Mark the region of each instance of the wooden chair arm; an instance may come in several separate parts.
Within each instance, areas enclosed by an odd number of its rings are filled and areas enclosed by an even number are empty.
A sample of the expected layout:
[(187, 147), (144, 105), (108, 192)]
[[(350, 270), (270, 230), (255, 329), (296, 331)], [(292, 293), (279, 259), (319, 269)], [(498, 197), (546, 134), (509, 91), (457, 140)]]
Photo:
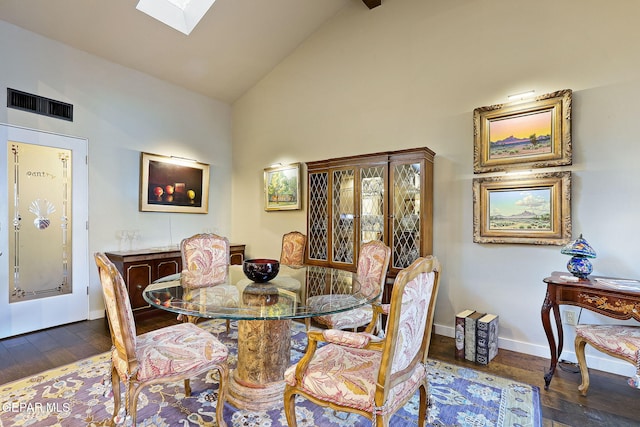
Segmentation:
[(382, 328), (382, 315), (388, 315), (390, 306), (389, 304), (382, 304), (377, 302), (372, 304), (373, 313), (371, 321), (367, 326), (364, 331), (365, 333), (374, 334), (382, 331), (376, 331), (377, 328)]

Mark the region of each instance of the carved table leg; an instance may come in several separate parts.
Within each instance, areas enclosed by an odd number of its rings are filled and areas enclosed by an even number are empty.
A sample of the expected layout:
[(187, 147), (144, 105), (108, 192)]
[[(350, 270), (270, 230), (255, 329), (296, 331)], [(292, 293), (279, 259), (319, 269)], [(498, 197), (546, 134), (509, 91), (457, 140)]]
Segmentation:
[(244, 320), (238, 322), (238, 357), (237, 368), (230, 375), (228, 401), (238, 408), (257, 411), (270, 409), (283, 406), (284, 372), (290, 363), (291, 331), (291, 320)]
[[(543, 327), (548, 340), (551, 359), (550, 368), (544, 376), (545, 384), (545, 390), (547, 390), (557, 367), (558, 359), (562, 351), (563, 345), (563, 334), (562, 325), (560, 319), (560, 314), (558, 305), (551, 299), (549, 287), (548, 287), (545, 299), (542, 306), (541, 315)], [(555, 339), (550, 320), (550, 312), (553, 308), (554, 318), (556, 323), (558, 338), (558, 345), (556, 346)]]

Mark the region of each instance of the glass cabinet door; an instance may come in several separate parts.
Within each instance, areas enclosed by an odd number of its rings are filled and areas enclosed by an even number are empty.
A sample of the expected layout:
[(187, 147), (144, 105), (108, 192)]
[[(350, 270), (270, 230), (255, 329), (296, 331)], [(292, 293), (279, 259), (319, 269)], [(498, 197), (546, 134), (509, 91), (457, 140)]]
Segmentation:
[(360, 232), (359, 245), (374, 240), (386, 241), (386, 223), (385, 218), (387, 214), (385, 200), (386, 165), (384, 166), (364, 167), (360, 169), (360, 185), (359, 228)]
[(328, 261), (328, 224), (329, 202), (328, 193), (329, 191), (328, 172), (324, 171), (325, 172), (309, 173), (308, 179), (309, 193), (307, 234), (308, 232), (308, 259), (318, 261)]
[(332, 231), (331, 236), (332, 248), (331, 263), (337, 263), (354, 265), (355, 235), (355, 213), (354, 192), (355, 188), (354, 183), (355, 176), (354, 169), (341, 169), (332, 171), (331, 220), (331, 227)]
[(391, 241), (390, 246), (392, 250), (391, 267), (397, 269), (404, 269), (420, 256), (421, 238), (420, 230), (421, 224), (421, 176), (422, 170), (420, 161), (410, 163), (397, 163), (392, 165), (392, 202)]

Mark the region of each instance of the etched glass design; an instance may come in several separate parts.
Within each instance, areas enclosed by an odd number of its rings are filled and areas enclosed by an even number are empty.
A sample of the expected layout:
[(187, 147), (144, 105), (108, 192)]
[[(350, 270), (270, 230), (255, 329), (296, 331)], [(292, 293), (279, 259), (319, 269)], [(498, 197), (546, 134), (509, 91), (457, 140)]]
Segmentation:
[(308, 259), (315, 260), (328, 261), (328, 173), (323, 172), (321, 173), (309, 173), (309, 192), (310, 196), (308, 210)]
[(340, 270), (336, 269), (328, 270), (326, 268), (314, 266), (307, 266), (307, 298), (314, 296), (337, 294), (351, 294), (359, 289), (354, 289), (353, 282), (353, 273), (345, 270)]
[(394, 189), (393, 209), (394, 215), (392, 223), (392, 267), (400, 269), (408, 267), (413, 261), (419, 257), (420, 239), (420, 163), (413, 164), (400, 164), (394, 165), (393, 183)]
[(314, 266), (307, 266), (307, 290), (307, 297), (322, 295), (325, 293), (326, 281), (323, 272), (323, 268)]
[(8, 145), (8, 159), (9, 187), (8, 191), (9, 213), (12, 222), (9, 237), (10, 270), (9, 287), (9, 299), (10, 303), (72, 293), (71, 262), (71, 197), (72, 191), (71, 150), (10, 141)]
[(375, 240), (384, 241), (384, 172), (385, 168), (381, 166), (360, 169), (360, 244)]
[(354, 239), (355, 235), (354, 216), (354, 170), (334, 170), (333, 175), (332, 216), (332, 262), (353, 264), (354, 260)]

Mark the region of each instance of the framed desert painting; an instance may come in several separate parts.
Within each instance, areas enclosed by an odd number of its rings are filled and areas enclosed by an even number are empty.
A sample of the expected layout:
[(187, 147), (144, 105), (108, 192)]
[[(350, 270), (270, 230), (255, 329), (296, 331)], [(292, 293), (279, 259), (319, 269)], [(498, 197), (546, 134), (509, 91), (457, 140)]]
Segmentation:
[(532, 101), (502, 104), (477, 108), (474, 111), (474, 173), (502, 171), (517, 168), (534, 168), (558, 166), (572, 164), (571, 131), (571, 90), (563, 90), (537, 97)]
[(300, 162), (288, 165), (271, 167), (264, 170), (264, 179), (265, 211), (291, 210), (301, 209), (300, 190), (300, 181), (301, 167)]
[(520, 178), (497, 177), (475, 178), (473, 182), (473, 223), (474, 243), (518, 243), (544, 245), (563, 245), (570, 241), (571, 233), (571, 172), (551, 172), (532, 175)]
[(158, 155), (142, 152), (141, 157), (140, 200), (140, 211), (190, 213), (207, 213), (208, 209), (209, 183), (209, 165), (195, 161), (182, 158)]

